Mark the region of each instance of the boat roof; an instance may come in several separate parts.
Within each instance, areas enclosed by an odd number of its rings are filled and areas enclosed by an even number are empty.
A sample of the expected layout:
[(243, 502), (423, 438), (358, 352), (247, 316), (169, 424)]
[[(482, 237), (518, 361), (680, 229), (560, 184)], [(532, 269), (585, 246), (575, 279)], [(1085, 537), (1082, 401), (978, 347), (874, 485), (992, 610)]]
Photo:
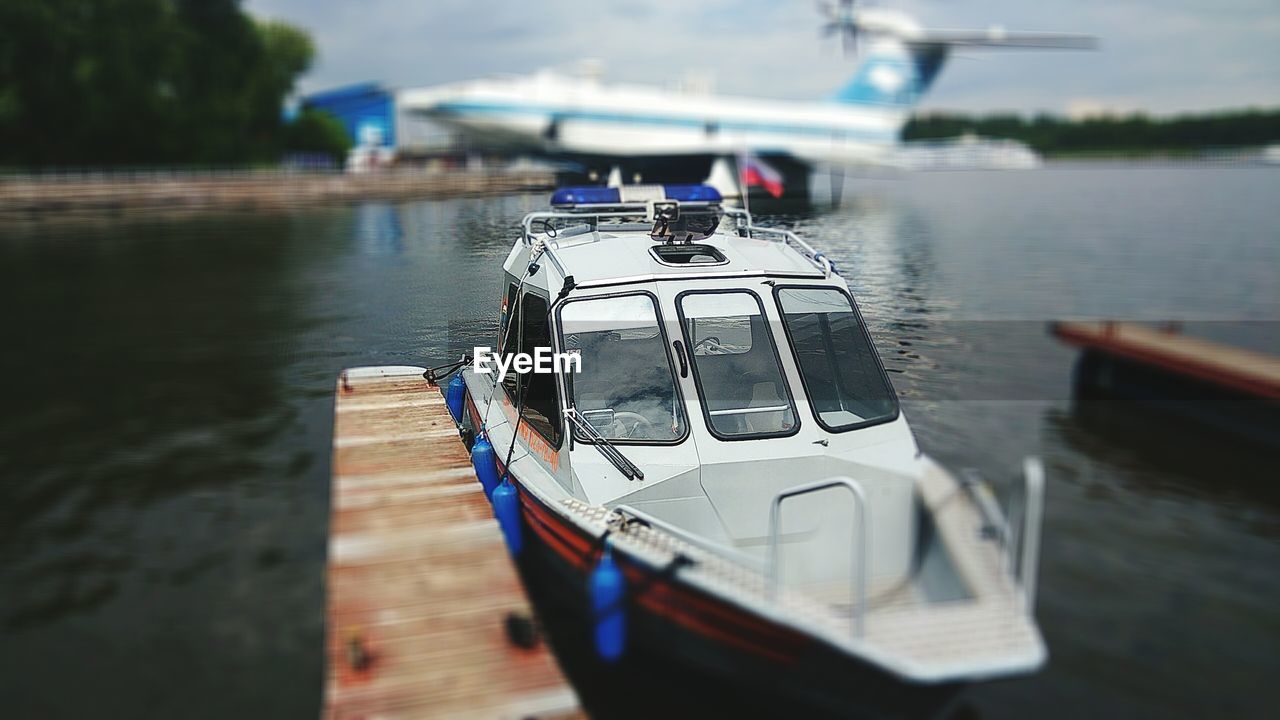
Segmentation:
[(741, 237), (735, 233), (720, 231), (692, 244), (696, 246), (711, 246), (723, 256), (723, 261), (689, 264), (673, 264), (661, 261), (653, 249), (664, 244), (651, 239), (647, 225), (629, 225), (616, 228), (602, 226), (595, 232), (588, 231), (568, 237), (548, 238), (543, 235), (537, 236), (552, 247), (566, 274), (572, 276), (579, 286), (585, 283), (639, 281), (662, 277), (701, 277), (710, 274), (720, 277), (761, 274), (820, 278), (825, 277), (806, 256), (786, 243), (773, 238), (757, 237)]
[(791, 231), (755, 226), (748, 210), (724, 206), (720, 193), (709, 185), (676, 185), (592, 186), (559, 188), (552, 196), (550, 210), (529, 213), (523, 218), (523, 233), (504, 266), (511, 275), (520, 276), (530, 267), (532, 283), (554, 293), (560, 285), (582, 288), (649, 282), (670, 279), (727, 279), (765, 276), (827, 280), (835, 274), (831, 261)]

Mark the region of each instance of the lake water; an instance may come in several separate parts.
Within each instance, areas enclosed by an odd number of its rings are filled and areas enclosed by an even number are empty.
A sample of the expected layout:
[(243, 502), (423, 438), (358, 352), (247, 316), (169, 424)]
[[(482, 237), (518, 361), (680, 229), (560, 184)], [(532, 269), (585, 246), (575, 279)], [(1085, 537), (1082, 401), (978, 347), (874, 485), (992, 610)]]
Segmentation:
[[(540, 196), (383, 204), (268, 214), (235, 213), (164, 219), (113, 219), (0, 226), (0, 297), (6, 310), (0, 452), (0, 707), (5, 717), (317, 717), (322, 696), (324, 572), (334, 382), (342, 367), (370, 364), (429, 364), (493, 338), (502, 262), (521, 214), (545, 203)], [(1043, 456), (1049, 479), (1038, 614), (1052, 654), (1046, 671), (973, 690), (963, 711), (973, 718), (1269, 716), (1280, 703), (1280, 490), (1276, 454), (1162, 416), (1108, 403), (1088, 411), (1072, 406), (1070, 380), (1074, 353), (1047, 336), (1045, 322), (1070, 316), (1186, 322), (1186, 331), (1280, 353), (1280, 170), (1267, 168), (1099, 167), (1084, 164), (1010, 173), (943, 173), (847, 183), (844, 204), (766, 220), (795, 227), (834, 258), (852, 286), (923, 447), (952, 467), (976, 467), (1000, 486), (1015, 478), (1023, 455)]]

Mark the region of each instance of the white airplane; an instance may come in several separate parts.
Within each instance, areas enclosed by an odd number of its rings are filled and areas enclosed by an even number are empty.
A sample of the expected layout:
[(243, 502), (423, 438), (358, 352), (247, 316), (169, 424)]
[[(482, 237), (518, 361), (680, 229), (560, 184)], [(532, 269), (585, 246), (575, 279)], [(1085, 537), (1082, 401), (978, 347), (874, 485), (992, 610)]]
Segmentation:
[(982, 31), (928, 31), (900, 10), (855, 6), (854, 0), (840, 0), (839, 4), (820, 4), (827, 16), (824, 35), (839, 33), (846, 50), (854, 49), (860, 57), (852, 80), (827, 100), (804, 102), (690, 94), (645, 86), (603, 85), (592, 79), (568, 77), (545, 72), (530, 76), (462, 82), (427, 89), (402, 91), (398, 101), (403, 113), (425, 116), (464, 135), (477, 146), (570, 159), (603, 176), (602, 170), (623, 168), (625, 176), (641, 175), (645, 181), (696, 182), (708, 177), (716, 158), (735, 159), (746, 151), (765, 158), (786, 175), (789, 196), (794, 189), (807, 193), (807, 175), (814, 165), (852, 166), (882, 163), (895, 146), (912, 109), (933, 82), (953, 47), (1035, 48), (1089, 48), (1095, 42), (1088, 36), (1047, 33), (1014, 33), (995, 27)]

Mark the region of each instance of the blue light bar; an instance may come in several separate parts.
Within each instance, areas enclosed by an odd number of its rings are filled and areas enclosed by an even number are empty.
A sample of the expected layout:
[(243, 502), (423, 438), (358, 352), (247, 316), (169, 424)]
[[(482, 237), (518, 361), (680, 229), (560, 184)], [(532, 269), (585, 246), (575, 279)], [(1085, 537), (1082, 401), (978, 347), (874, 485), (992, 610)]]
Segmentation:
[(664, 189), (667, 199), (683, 202), (699, 202), (718, 203), (722, 201), (721, 195), (714, 187), (703, 184), (674, 184), (672, 185), (664, 185)]
[[(589, 206), (613, 206), (643, 204), (644, 200), (653, 199), (655, 186), (636, 186), (633, 193), (629, 187), (576, 186), (559, 188), (552, 194), (551, 205), (555, 207), (570, 208)], [(702, 184), (672, 184), (661, 186), (663, 197), (658, 199), (673, 200), (684, 203), (699, 203), (718, 204), (723, 200), (720, 194), (714, 187)]]
[(620, 194), (618, 188), (593, 186), (595, 187), (565, 187), (557, 189), (551, 199), (551, 205), (557, 207), (584, 205), (617, 205), (621, 203)]

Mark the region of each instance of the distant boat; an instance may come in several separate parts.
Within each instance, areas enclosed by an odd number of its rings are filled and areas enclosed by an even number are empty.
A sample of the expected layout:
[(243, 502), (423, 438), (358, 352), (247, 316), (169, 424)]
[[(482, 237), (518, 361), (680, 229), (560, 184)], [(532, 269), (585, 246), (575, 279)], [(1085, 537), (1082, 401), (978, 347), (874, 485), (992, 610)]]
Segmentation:
[(898, 165), (911, 170), (1009, 170), (1038, 168), (1043, 164), (1040, 155), (1023, 143), (1012, 140), (983, 138), (972, 134), (966, 134), (954, 139), (906, 142), (902, 144), (895, 157)]
[(1274, 144), (1265, 147), (1262, 153), (1262, 161), (1269, 164), (1280, 164), (1280, 144)]

